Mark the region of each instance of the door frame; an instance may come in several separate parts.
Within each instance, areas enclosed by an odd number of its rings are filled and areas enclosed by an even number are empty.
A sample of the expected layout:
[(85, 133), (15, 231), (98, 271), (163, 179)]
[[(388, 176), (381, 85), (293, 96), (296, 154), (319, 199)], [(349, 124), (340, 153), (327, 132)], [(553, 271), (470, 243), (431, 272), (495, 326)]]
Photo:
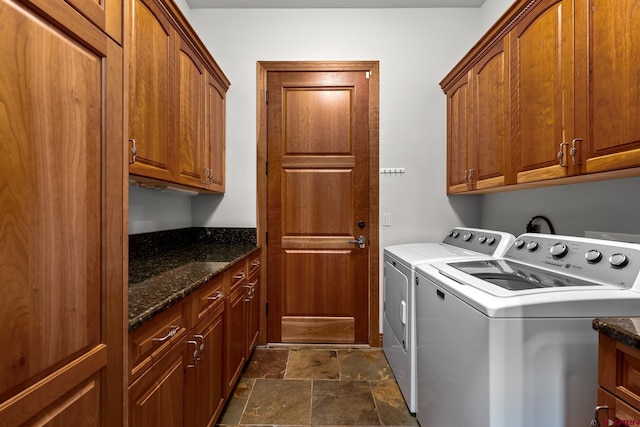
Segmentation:
[(257, 61), (257, 68), (257, 165), (257, 244), (262, 247), (261, 256), (260, 282), (262, 288), (260, 294), (260, 330), (259, 343), (267, 344), (266, 308), (268, 265), (267, 260), (267, 177), (266, 172), (267, 150), (267, 109), (266, 96), (268, 72), (301, 71), (356, 71), (369, 72), (369, 190), (370, 194), (369, 201), (370, 224), (369, 235), (370, 254), (369, 265), (369, 327), (368, 341), (370, 346), (377, 347), (381, 346), (379, 319), (379, 61)]

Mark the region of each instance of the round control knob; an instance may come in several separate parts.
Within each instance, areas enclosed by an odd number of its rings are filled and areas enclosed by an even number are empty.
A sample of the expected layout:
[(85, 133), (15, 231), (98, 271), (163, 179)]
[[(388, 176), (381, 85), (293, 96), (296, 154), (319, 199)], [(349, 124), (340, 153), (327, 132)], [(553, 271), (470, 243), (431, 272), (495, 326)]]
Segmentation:
[(525, 245), (525, 241), (521, 239), (516, 239), (514, 243), (514, 247), (517, 249), (522, 249)]
[(488, 237), (486, 241), (489, 246), (493, 245), (495, 243), (496, 239), (493, 237)]
[(450, 230), (448, 233), (448, 237), (449, 237), (453, 236), (454, 230)]
[(551, 247), (550, 252), (553, 257), (557, 258), (561, 258), (567, 255), (568, 251), (568, 247), (566, 244), (562, 243), (556, 243)]
[(529, 252), (533, 252), (537, 250), (539, 246), (538, 242), (532, 241), (531, 242), (527, 244), (527, 249)]
[(479, 243), (483, 244), (487, 241), (487, 237), (485, 236), (480, 236), (478, 239)]
[(463, 240), (466, 241), (470, 241), (473, 236), (474, 235), (470, 232), (467, 233), (463, 235)]
[(628, 258), (625, 254), (619, 253), (618, 253), (611, 255), (609, 258), (609, 262), (612, 266), (617, 268), (621, 268), (625, 267), (628, 263)]
[(451, 236), (454, 238), (457, 238), (459, 236), (459, 232), (457, 231), (453, 231)]
[(594, 264), (599, 262), (602, 258), (602, 253), (598, 250), (593, 249), (588, 251), (585, 255), (585, 257), (588, 263), (590, 263)]

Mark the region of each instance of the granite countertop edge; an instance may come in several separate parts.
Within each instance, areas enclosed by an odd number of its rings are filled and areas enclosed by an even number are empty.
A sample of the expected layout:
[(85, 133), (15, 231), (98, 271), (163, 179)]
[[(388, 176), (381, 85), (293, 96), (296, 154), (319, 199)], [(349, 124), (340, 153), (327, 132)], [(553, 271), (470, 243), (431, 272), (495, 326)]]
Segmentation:
[[(135, 330), (158, 314), (174, 305), (195, 291), (214, 277), (222, 273), (238, 262), (250, 256), (258, 250), (258, 245), (244, 250), (238, 255), (229, 260), (218, 261), (213, 259), (190, 261), (186, 260), (183, 264), (171, 270), (163, 272), (141, 282), (129, 285), (128, 320), (128, 332)], [(238, 248), (234, 247), (236, 253)]]
[(613, 317), (611, 318), (597, 318), (593, 319), (592, 324), (593, 329), (606, 336), (607, 336), (616, 341), (637, 349), (640, 349), (640, 317)]

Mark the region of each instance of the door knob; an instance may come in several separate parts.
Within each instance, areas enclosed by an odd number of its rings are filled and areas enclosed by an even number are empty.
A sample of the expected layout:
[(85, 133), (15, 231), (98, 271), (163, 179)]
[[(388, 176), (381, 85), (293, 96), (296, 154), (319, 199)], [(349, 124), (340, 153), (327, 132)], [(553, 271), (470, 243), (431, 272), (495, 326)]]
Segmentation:
[(362, 235), (361, 235), (357, 238), (359, 239), (353, 239), (348, 241), (348, 243), (353, 244), (358, 244), (361, 249), (363, 249), (365, 248), (366, 240), (364, 236)]

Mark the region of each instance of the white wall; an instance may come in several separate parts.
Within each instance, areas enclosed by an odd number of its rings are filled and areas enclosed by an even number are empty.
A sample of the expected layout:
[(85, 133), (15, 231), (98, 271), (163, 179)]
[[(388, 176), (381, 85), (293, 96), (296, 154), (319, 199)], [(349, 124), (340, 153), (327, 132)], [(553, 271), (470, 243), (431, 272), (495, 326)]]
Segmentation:
[[(487, 228), (498, 228), (516, 235), (524, 233), (527, 222), (535, 215), (544, 215), (551, 221), (557, 234), (584, 236), (586, 231), (640, 234), (640, 177), (615, 180), (558, 186), (544, 188), (501, 193), (483, 196), (481, 204), (481, 226)], [(542, 231), (546, 233), (548, 229), (543, 221), (535, 221), (542, 225)]]
[(129, 188), (129, 234), (134, 234), (191, 227), (192, 220), (191, 217), (191, 196), (180, 194), (168, 193), (157, 190), (140, 188), (130, 185)]

